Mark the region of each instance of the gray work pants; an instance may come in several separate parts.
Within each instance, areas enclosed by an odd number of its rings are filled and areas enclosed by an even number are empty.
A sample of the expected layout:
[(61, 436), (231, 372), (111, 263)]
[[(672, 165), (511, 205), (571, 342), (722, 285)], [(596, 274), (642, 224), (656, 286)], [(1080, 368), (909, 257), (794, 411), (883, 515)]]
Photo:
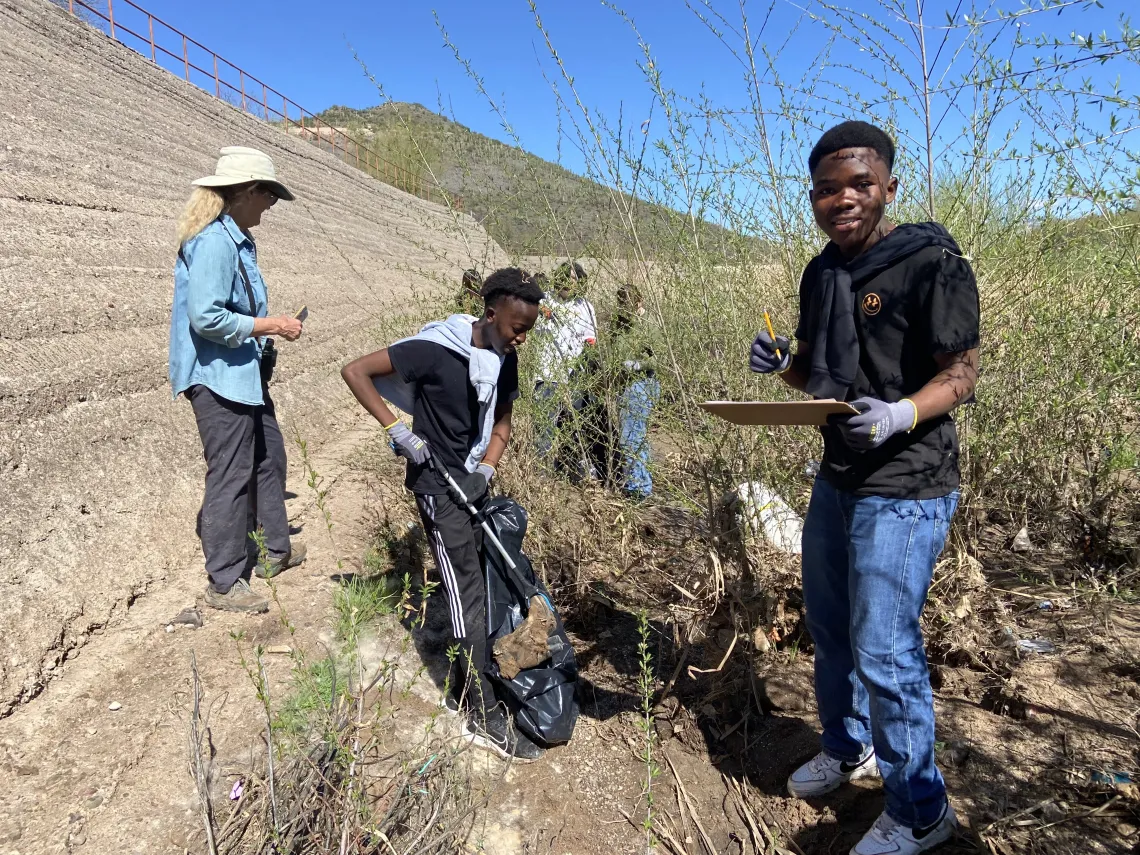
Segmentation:
[(276, 558), (290, 552), (289, 527), (284, 498), (286, 458), (283, 438), (277, 423), (273, 404), (266, 388), (262, 407), (239, 404), (221, 397), (205, 386), (195, 384), (185, 392), (193, 408), (207, 463), (204, 500), (198, 516), (198, 531), (205, 559), (205, 568), (215, 590), (224, 594), (250, 567), (250, 523), (255, 520), (263, 531), (269, 553)]

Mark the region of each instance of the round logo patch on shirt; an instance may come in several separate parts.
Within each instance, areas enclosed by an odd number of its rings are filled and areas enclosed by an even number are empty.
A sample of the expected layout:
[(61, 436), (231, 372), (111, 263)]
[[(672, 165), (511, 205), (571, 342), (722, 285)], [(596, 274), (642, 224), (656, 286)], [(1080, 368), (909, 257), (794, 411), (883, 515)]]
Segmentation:
[(862, 299), (862, 309), (865, 314), (869, 316), (873, 316), (878, 314), (882, 307), (881, 299), (877, 293), (869, 293)]

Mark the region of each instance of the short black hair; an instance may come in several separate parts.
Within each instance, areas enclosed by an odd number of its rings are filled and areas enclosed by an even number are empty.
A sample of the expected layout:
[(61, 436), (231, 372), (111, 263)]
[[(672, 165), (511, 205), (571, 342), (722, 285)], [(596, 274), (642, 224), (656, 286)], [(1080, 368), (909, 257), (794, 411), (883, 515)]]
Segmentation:
[(492, 308), (505, 299), (514, 298), (535, 306), (539, 305), (543, 297), (543, 292), (528, 272), (520, 268), (509, 267), (494, 271), (485, 279), (480, 293), (487, 308)]
[(814, 173), (823, 158), (840, 150), (851, 148), (871, 148), (887, 166), (889, 170), (893, 170), (895, 155), (895, 144), (889, 135), (879, 127), (863, 121), (845, 121), (825, 131), (811, 151), (808, 160), (809, 172)]
[(483, 282), (482, 276), (474, 269), (466, 269), (462, 275), (462, 286), (477, 292), (481, 286)]
[(632, 283), (627, 283), (620, 286), (617, 292), (617, 306), (612, 322), (613, 329), (619, 333), (627, 332), (633, 328), (638, 305), (644, 301), (640, 289)]
[(553, 271), (552, 276), (555, 283), (561, 285), (573, 279), (584, 284), (587, 279), (587, 273), (583, 266), (576, 261), (566, 261), (561, 264)]
[(643, 301), (643, 297), (639, 288), (635, 285), (631, 283), (625, 283), (618, 288), (617, 295), (617, 302), (619, 307), (630, 307), (635, 306)]

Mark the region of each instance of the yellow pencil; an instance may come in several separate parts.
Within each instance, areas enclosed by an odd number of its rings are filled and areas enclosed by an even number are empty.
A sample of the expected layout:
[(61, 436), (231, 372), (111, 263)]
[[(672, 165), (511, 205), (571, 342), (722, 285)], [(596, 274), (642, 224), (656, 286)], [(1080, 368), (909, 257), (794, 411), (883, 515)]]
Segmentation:
[[(765, 309), (763, 315), (770, 338), (774, 345), (776, 338), (769, 315), (769, 314)], [(778, 359), (783, 358), (780, 349), (775, 347), (775, 353)]]

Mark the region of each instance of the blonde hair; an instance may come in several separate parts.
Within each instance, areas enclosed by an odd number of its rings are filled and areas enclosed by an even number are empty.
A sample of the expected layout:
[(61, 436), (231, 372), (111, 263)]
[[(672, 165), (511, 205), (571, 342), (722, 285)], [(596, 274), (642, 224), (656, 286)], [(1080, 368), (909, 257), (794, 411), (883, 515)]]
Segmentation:
[(177, 223), (177, 237), (179, 246), (183, 245), (221, 215), (226, 207), (227, 200), (221, 191), (215, 188), (198, 186), (193, 189)]
[(178, 220), (176, 233), (179, 247), (183, 245), (229, 209), (235, 198), (240, 192), (259, 183), (254, 181), (214, 188), (215, 187), (195, 186)]

